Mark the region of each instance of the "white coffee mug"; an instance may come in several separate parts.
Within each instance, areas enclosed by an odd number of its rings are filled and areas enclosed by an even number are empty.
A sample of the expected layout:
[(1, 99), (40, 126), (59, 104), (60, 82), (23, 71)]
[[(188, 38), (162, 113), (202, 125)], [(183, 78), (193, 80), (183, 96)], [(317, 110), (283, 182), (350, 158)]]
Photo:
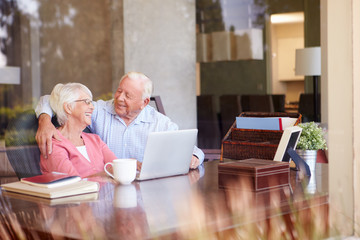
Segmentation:
[(115, 187), (114, 192), (114, 206), (120, 208), (132, 208), (137, 206), (137, 195), (135, 185), (131, 184), (127, 184), (129, 185), (119, 185)]
[[(137, 163), (136, 159), (116, 159), (112, 161), (114, 162), (109, 162), (105, 164), (104, 169), (107, 174), (122, 184), (130, 184), (135, 178), (136, 177)], [(113, 174), (110, 173), (107, 169), (107, 165), (112, 165), (113, 169)]]

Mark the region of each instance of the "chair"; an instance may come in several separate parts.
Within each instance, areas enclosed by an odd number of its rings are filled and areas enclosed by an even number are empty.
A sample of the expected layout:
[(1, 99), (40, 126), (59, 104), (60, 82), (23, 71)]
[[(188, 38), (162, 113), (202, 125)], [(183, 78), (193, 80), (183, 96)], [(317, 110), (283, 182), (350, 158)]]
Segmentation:
[(221, 96), (220, 97), (220, 112), (221, 122), (222, 138), (224, 137), (234, 122), (236, 118), (236, 116), (239, 116), (242, 111), (240, 97), (240, 95), (223, 95)]
[(215, 97), (212, 95), (201, 95), (197, 97), (197, 115), (198, 125), (197, 123), (198, 129), (198, 146), (203, 149), (220, 149), (221, 141), (219, 121), (217, 115), (215, 108)]
[(154, 107), (156, 110), (165, 115), (166, 115), (165, 112), (160, 96), (153, 96), (151, 97), (150, 98), (150, 106)]
[[(314, 97), (312, 93), (308, 94), (300, 94), (299, 104), (299, 108), (298, 110), (302, 115), (302, 122), (307, 122), (314, 121)], [(317, 112), (320, 112), (320, 103), (318, 106), (319, 108)], [(318, 98), (320, 102), (320, 94), (318, 97)]]
[(208, 161), (219, 160), (221, 156), (221, 149), (202, 149), (202, 152), (203, 150), (205, 156), (204, 157), (204, 161)]
[(272, 99), (271, 95), (242, 95), (241, 98), (241, 102), (242, 110), (245, 112), (274, 112), (274, 108)]
[(274, 109), (274, 112), (285, 112), (285, 95), (283, 94), (273, 94), (271, 95)]
[(40, 170), (40, 151), (36, 143), (35, 138), (36, 131), (38, 126), (38, 122), (34, 110), (28, 110), (18, 115), (14, 121), (9, 122), (8, 126), (5, 132), (5, 141), (6, 153), (10, 163), (19, 179), (21, 178), (34, 176), (42, 174)]
[[(165, 115), (166, 115), (165, 112), (160, 96), (153, 96), (150, 98), (150, 102), (149, 104), (161, 113)], [(216, 159), (220, 159), (220, 149), (202, 149), (205, 155), (205, 160), (209, 161), (212, 160)]]

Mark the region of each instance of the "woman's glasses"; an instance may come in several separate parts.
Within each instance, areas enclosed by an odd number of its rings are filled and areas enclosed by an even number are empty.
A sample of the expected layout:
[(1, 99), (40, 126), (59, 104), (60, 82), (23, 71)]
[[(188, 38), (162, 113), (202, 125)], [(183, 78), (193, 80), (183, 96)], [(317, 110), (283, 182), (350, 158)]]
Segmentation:
[(81, 99), (73, 101), (76, 102), (83, 102), (87, 104), (88, 105), (92, 104), (94, 102), (92, 100), (88, 99)]

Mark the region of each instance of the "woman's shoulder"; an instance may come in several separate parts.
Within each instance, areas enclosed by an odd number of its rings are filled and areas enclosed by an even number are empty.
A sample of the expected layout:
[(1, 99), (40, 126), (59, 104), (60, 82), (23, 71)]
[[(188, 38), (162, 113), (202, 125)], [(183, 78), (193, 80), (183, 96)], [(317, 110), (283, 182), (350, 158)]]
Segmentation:
[(99, 135), (92, 133), (88, 133), (84, 132), (83, 131), (82, 136), (85, 142), (85, 144), (91, 143), (95, 145), (100, 145), (104, 144), (104, 143), (101, 139)]
[(101, 140), (99, 136), (97, 134), (91, 133), (82, 132), (81, 136), (84, 138), (95, 140)]
[(59, 129), (56, 129), (57, 135), (58, 133), (58, 138), (53, 137), (52, 139), (53, 145), (63, 145), (69, 142), (68, 139), (64, 137)]

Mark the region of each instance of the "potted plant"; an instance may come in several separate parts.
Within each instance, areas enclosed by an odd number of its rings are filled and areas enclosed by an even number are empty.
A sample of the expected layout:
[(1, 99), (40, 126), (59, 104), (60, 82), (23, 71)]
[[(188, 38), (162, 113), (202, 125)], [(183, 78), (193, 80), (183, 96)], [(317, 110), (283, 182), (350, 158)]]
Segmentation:
[(317, 154), (318, 149), (319, 150), (326, 150), (327, 148), (326, 139), (325, 141), (324, 133), (323, 129), (317, 124), (314, 122), (309, 122), (305, 123), (302, 123), (298, 125), (298, 126), (302, 128), (302, 132), (300, 136), (299, 143), (298, 141), (296, 152), (297, 150), (298, 155), (304, 159), (308, 164), (310, 168), (313, 167), (309, 165), (311, 165), (315, 166)]

